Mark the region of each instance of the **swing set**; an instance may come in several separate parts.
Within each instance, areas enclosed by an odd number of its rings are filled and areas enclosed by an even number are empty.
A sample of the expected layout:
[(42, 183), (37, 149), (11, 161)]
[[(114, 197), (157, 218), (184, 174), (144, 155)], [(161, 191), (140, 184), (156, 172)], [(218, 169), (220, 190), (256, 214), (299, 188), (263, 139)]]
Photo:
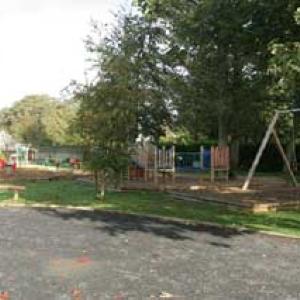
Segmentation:
[(247, 191), (250, 185), (258, 165), (265, 149), (272, 135), (276, 145), (282, 157), (283, 161), (290, 176), (293, 184), (296, 187), (298, 183), (296, 178), (289, 160), (285, 152), (279, 137), (276, 130), (276, 125), (280, 116), (288, 114), (294, 114), (300, 112), (300, 107), (295, 109), (285, 110), (277, 110), (274, 115), (268, 127), (264, 137), (261, 143), (255, 158), (249, 171), (246, 179), (243, 185), (242, 190)]

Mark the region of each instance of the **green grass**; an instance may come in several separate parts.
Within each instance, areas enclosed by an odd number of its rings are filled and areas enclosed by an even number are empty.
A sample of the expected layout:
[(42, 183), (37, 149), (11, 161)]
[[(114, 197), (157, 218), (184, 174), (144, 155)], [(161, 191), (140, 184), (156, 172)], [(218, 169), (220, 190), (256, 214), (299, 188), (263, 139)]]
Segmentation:
[[(147, 214), (158, 216), (174, 217), (189, 220), (201, 222), (213, 222), (224, 225), (237, 226), (245, 227), (256, 230), (274, 231), (275, 232), (300, 236), (300, 211), (271, 213), (258, 214), (244, 213), (213, 204), (189, 203), (172, 200), (168, 194), (151, 192), (124, 192), (120, 193), (114, 192), (107, 193), (107, 199), (103, 202), (95, 199), (94, 187), (89, 186), (70, 181), (48, 182), (25, 183), (27, 188), (25, 192), (21, 194), (20, 201), (29, 204), (33, 204), (37, 203), (44, 204), (69, 205), (76, 206), (87, 206), (106, 210), (110, 210), (128, 213)], [(0, 202), (8, 198), (9, 193), (0, 194)]]

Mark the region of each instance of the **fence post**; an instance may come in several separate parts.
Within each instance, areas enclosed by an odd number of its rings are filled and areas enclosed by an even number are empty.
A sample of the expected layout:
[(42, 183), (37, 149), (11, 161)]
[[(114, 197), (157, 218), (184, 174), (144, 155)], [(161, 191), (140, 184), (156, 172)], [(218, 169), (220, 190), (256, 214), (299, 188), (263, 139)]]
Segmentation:
[(204, 148), (202, 145), (200, 148), (200, 169), (203, 170), (204, 168)]

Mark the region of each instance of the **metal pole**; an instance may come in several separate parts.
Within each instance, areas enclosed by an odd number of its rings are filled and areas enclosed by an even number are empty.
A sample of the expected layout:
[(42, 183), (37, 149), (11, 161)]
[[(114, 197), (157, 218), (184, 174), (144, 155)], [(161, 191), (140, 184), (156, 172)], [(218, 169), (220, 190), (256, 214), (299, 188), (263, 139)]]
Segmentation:
[(200, 148), (200, 169), (203, 170), (204, 168), (204, 156), (203, 158), (204, 154), (204, 148), (202, 145)]
[(279, 115), (280, 112), (278, 111), (277, 110), (266, 132), (259, 149), (257, 153), (254, 161), (250, 169), (247, 177), (242, 188), (243, 191), (246, 191), (248, 189), (252, 179), (260, 160), (263, 153), (266, 147), (274, 128), (278, 119)]
[(211, 182), (214, 182), (215, 180), (215, 167), (214, 169), (215, 161), (214, 162), (215, 155), (215, 148), (213, 145), (211, 148)]

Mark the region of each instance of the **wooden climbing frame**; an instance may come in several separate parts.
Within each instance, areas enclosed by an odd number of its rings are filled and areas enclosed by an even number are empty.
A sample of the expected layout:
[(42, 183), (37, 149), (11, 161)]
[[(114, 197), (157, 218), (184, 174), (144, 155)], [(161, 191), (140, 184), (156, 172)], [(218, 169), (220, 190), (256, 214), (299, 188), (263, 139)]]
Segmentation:
[(158, 180), (161, 176), (164, 182), (168, 176), (175, 182), (175, 174), (176, 170), (175, 165), (175, 146), (168, 148), (164, 147), (160, 148), (152, 144), (149, 143), (145, 145), (138, 145), (135, 149), (134, 154), (132, 158), (134, 165), (129, 168), (129, 180), (133, 179), (142, 178), (146, 181), (152, 180), (156, 183), (158, 183)]

